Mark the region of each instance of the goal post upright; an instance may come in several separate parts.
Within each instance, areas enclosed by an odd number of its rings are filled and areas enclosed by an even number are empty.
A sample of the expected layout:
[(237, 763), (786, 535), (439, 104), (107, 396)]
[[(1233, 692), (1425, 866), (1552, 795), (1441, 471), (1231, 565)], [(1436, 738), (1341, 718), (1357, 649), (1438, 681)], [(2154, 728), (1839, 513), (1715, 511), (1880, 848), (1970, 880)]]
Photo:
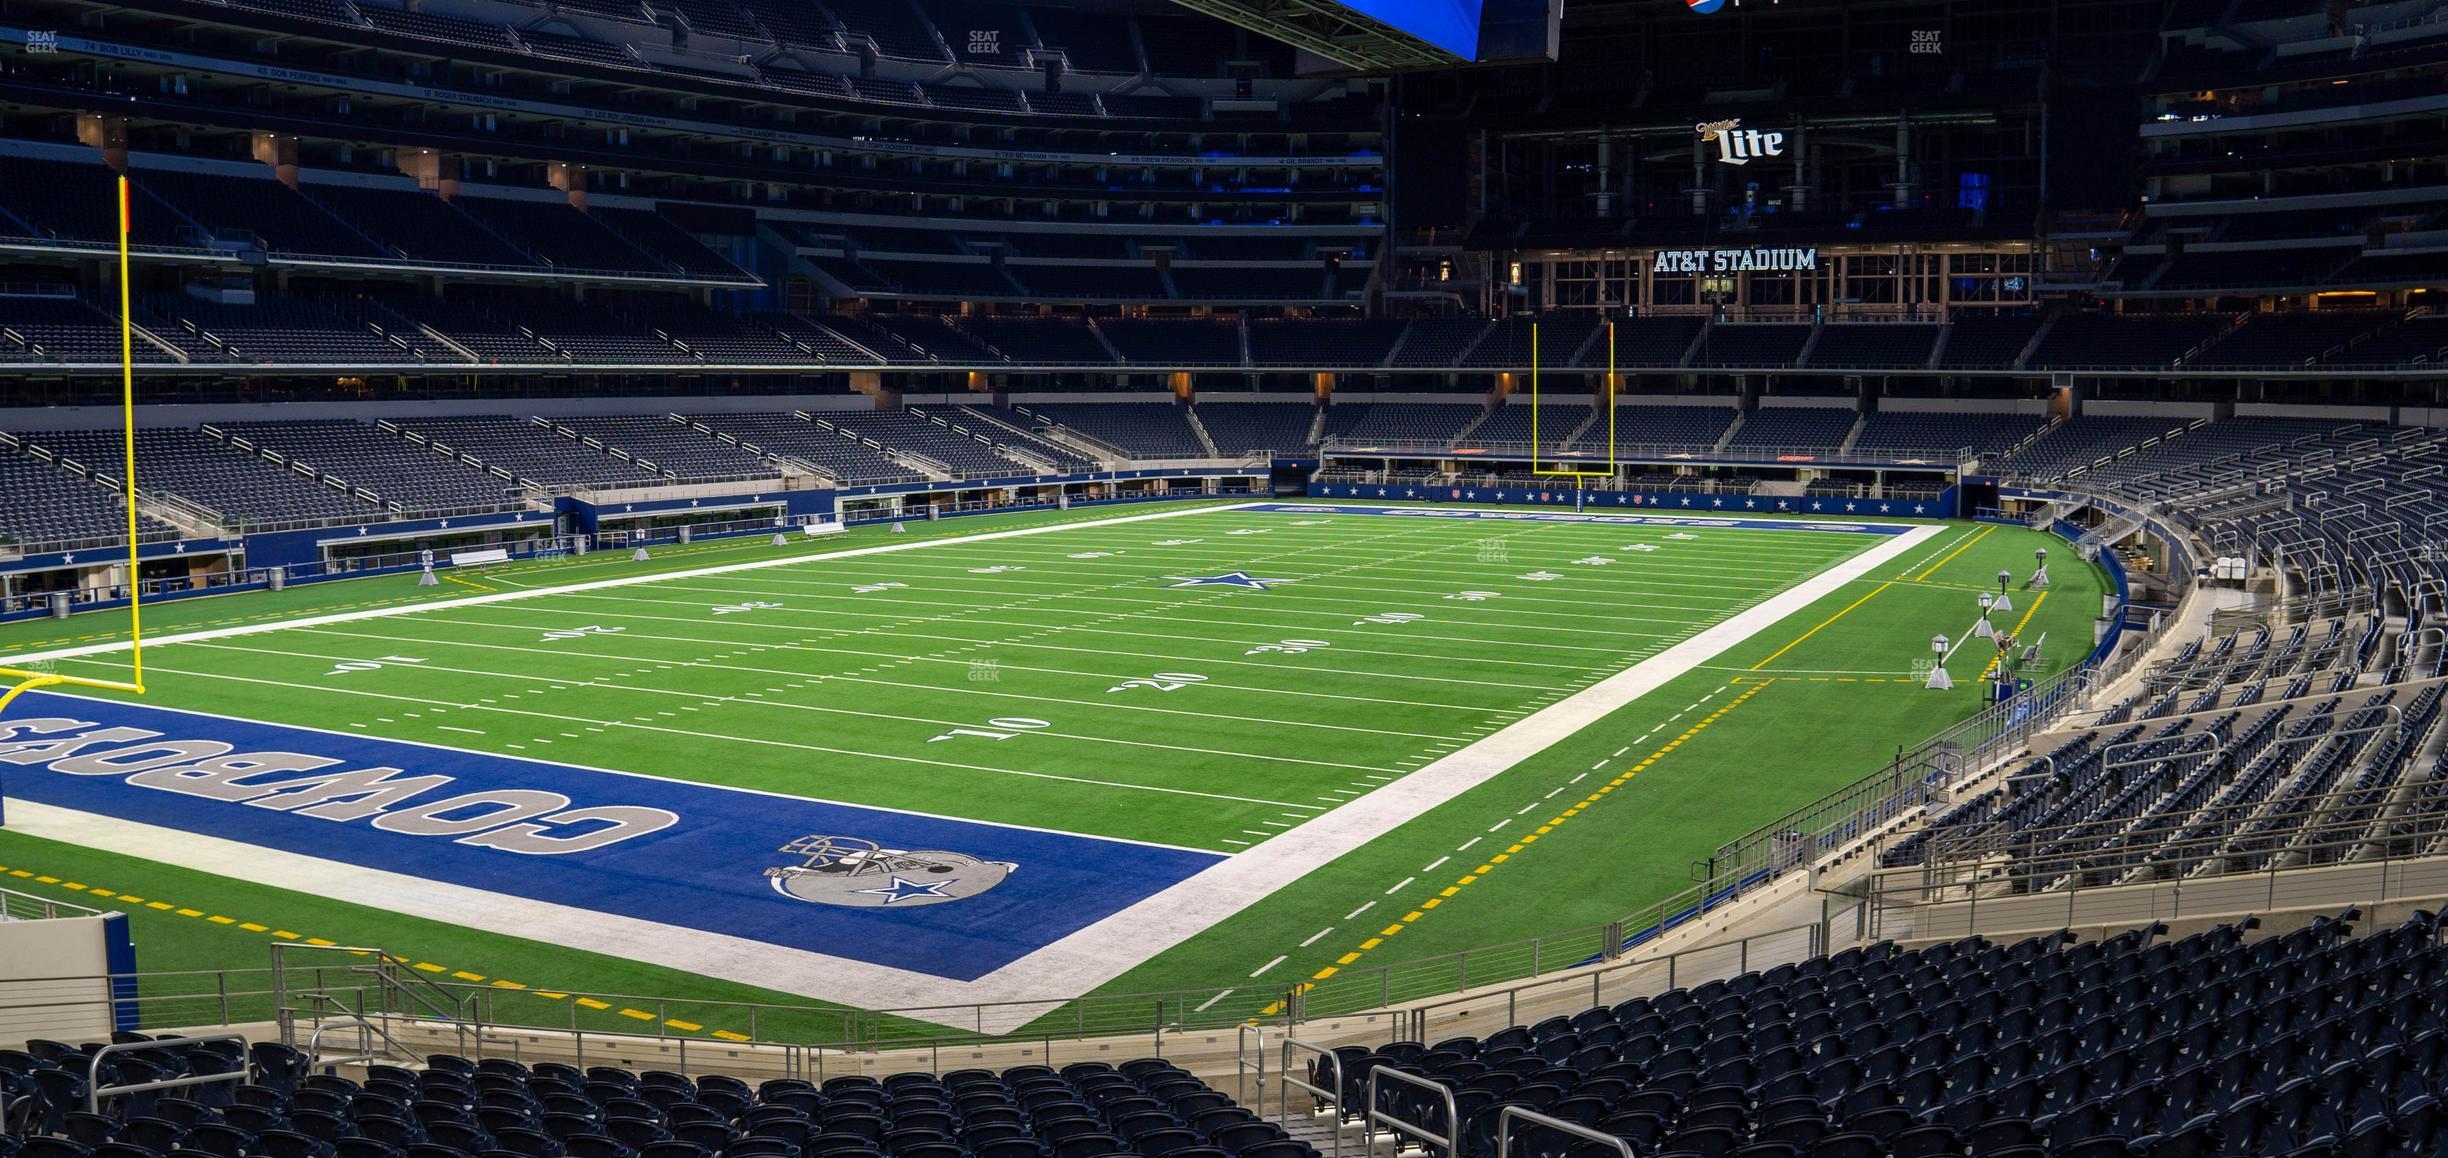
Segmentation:
[(0, 665), (0, 681), (14, 681), (0, 696), (0, 714), (14, 700), (27, 691), (45, 687), (72, 686), (144, 695), (142, 656), (141, 585), (138, 534), (140, 524), (135, 477), (136, 441), (134, 436), (132, 290), (130, 279), (130, 235), (132, 228), (132, 187), (124, 174), (117, 180), (118, 268), (121, 343), (123, 448), (122, 495), (126, 518), (127, 552), (126, 578), (130, 621), (130, 679), (122, 681), (80, 676)]
[(1615, 326), (1611, 321), (1607, 323), (1608, 368), (1605, 383), (1600, 390), (1607, 417), (1607, 441), (1606, 468), (1602, 470), (1577, 469), (1569, 466), (1548, 466), (1541, 462), (1542, 361), (1540, 355), (1539, 323), (1532, 322), (1530, 370), (1532, 399), (1531, 416), (1531, 464), (1534, 477), (1573, 478), (1577, 489), (1584, 485), (1580, 480), (1595, 478), (1613, 478), (1617, 470), (1616, 418), (1612, 388), (1615, 372)]

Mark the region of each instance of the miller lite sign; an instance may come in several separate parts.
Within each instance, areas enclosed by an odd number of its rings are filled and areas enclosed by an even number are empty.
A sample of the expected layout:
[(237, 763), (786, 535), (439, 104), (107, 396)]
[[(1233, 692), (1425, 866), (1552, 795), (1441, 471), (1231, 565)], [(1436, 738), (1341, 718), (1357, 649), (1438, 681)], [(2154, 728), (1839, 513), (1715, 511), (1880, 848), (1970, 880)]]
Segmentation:
[(1719, 162), (1734, 165), (1744, 165), (1754, 158), (1783, 156), (1785, 135), (1780, 132), (1765, 132), (1754, 129), (1742, 129), (1739, 117), (1720, 121), (1698, 123), (1696, 130), (1702, 142), (1715, 141), (1719, 145)]

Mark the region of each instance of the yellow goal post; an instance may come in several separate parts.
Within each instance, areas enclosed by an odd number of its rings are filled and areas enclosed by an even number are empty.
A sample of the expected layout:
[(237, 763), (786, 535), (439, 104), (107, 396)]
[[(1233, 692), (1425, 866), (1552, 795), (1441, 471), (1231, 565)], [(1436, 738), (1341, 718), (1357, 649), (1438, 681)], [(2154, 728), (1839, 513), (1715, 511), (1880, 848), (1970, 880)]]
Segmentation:
[(71, 686), (143, 694), (139, 520), (135, 467), (136, 456), (130, 268), (131, 186), (123, 175), (117, 181), (118, 209), (118, 281), (122, 358), (121, 402), (123, 431), (122, 495), (126, 518), (127, 552), (126, 581), (129, 599), (131, 658), (129, 679), (122, 681), (0, 665), (0, 681), (14, 681), (0, 696), (0, 714), (25, 691), (52, 686)]
[(1605, 409), (1606, 431), (1606, 469), (1578, 469), (1574, 466), (1555, 466), (1542, 464), (1540, 443), (1542, 366), (1539, 326), (1535, 321), (1531, 326), (1531, 463), (1533, 476), (1581, 479), (1614, 477), (1618, 470), (1614, 387), (1616, 379), (1615, 323), (1608, 321), (1605, 333), (1608, 354), (1607, 373), (1601, 387), (1599, 402)]

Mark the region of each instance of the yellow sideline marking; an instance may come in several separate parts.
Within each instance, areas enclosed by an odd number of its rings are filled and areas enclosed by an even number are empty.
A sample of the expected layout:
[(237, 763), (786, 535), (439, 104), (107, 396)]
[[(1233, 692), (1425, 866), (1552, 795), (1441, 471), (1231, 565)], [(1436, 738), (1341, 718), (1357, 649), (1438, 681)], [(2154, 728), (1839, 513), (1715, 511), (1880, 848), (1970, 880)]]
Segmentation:
[(1924, 580), (1966, 550), (1986, 537), (1997, 529), (1997, 525), (1992, 524), (1967, 540), (1937, 562), (1914, 577), (1914, 581)]
[[(1467, 886), (1479, 880), (1545, 834), (1587, 810), (1691, 738), (1776, 681), (1772, 676), (1731, 698), (1679, 736), (1547, 822), (1506, 849), (1457, 879), (1455, 884), (1403, 916), (1378, 935), (1363, 940), (1357, 947), (1314, 973), (1310, 981), (1294, 988), (1295, 994), (1309, 991), (1318, 982), (1332, 977), (1405, 928), (1423, 918), (1426, 913)], [(1262, 1015), (1281, 1013), (1282, 1001), (1268, 1005)]]
[(1752, 667), (1756, 671), (1766, 666), (1872, 598), (1892, 585), (1892, 580), (1881, 584), (1851, 604), (1807, 631)]
[[(31, 871), (0, 865), (1, 874), (84, 892), (89, 896), (115, 899), (154, 910), (289, 941), (297, 941), (318, 946), (335, 947), (337, 942), (195, 909), (121, 893), (52, 876), (39, 876)], [(484, 982), (495, 988), (513, 990), (553, 1000), (570, 999), (567, 993), (534, 989), (524, 984), (426, 962), (393, 957), (393, 962), (430, 975), (444, 975), (470, 983)], [(617, 1012), (626, 1017), (650, 1021), (661, 1020), (661, 1025), (688, 1033), (707, 1032), (709, 1036), (739, 1043), (753, 1040), (750, 1036), (725, 1030), (707, 1031), (698, 1023), (674, 1019), (658, 1019), (656, 1015), (623, 1008)], [(612, 1010), (614, 1005), (581, 996), (576, 1003), (593, 1010)]]
[[(2034, 599), (2011, 634), (2019, 640), (2025, 628), (2035, 615), (2040, 606), (2044, 602), (2048, 592), (2043, 589)], [(1997, 668), (1998, 658), (1993, 658), (1983, 670), (1982, 676), (1985, 677)]]

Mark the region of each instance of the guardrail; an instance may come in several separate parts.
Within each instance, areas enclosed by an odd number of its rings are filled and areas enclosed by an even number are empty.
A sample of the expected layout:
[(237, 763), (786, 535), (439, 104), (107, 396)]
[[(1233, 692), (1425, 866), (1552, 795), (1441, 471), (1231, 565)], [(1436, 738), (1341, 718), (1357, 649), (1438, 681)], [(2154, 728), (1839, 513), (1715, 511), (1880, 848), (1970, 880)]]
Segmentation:
[(1525, 1121), (1616, 1150), (1622, 1158), (1637, 1158), (1630, 1144), (1622, 1138), (1510, 1104), (1505, 1104), (1499, 1114), (1497, 1145), (1494, 1158), (1510, 1158), (1510, 1142), (1512, 1135), (1512, 1123), (1517, 1120)]
[[(2235, 869), (2235, 831), (2172, 839), (2125, 854), (2123, 860), (2094, 846), (2058, 854), (2025, 846), (2004, 850), (2014, 874), (1935, 871), (1922, 864), (1873, 871), (1864, 892), (1875, 922), (1903, 908), (1944, 917), (1913, 920), (1914, 936), (1945, 936), (1943, 930), (1995, 927), (2003, 919), (2016, 929), (2109, 923), (2131, 919), (2160, 920), (2448, 896), (2448, 815), (2400, 812), (2390, 796), (2370, 805), (2373, 814), (2362, 819), (2309, 821), (2252, 869)], [(2307, 812), (2332, 812), (2370, 793), (2348, 790), (2304, 799)], [(2016, 879), (2051, 887), (2017, 887)]]
[[(1338, 1119), (1344, 1077), (1341, 1059), (1332, 1049), (1286, 1036), (1280, 1042), (1281, 1055), (1278, 1068), (1280, 1083), (1278, 1120), (1286, 1120), (1289, 1116), (1291, 1091), (1297, 1089), (1338, 1107)], [(1293, 1060), (1296, 1052), (1307, 1053), (1327, 1065), (1331, 1072), (1332, 1089), (1322, 1088), (1295, 1074), (1310, 1071), (1294, 1069)], [(1338, 1122), (1333, 1145), (1333, 1158), (1341, 1158), (1342, 1131)]]
[[(1248, 982), (1161, 992), (867, 1011), (820, 1006), (561, 991), (649, 1014), (647, 1032), (600, 1029), (581, 1018), (577, 1001), (546, 1001), (529, 992), (416, 978), (442, 996), (432, 1002), (480, 1035), (488, 1029), (519, 1028), (563, 1033), (582, 1056), (592, 1041), (617, 1052), (622, 1043), (703, 1041), (661, 1027), (681, 1010), (696, 1022), (725, 1024), (730, 1044), (811, 1049), (818, 1069), (826, 1057), (848, 1052), (969, 1048), (988, 1040), (1081, 1040), (1103, 1036), (1211, 1032), (1252, 1022), (1291, 1025), (1316, 1018), (1394, 1008), (1491, 984), (1539, 979), (1617, 957), (1811, 862), (1795, 850), (1826, 850), (1866, 837), (2008, 745), (2020, 743), (2089, 691), (2090, 668), (2084, 664), (1951, 727), (1875, 774), (1720, 849), (1699, 883), (1609, 923), (1334, 976), (1325, 981), (1280, 988), (1252, 988)], [(179, 1016), (149, 1019), (150, 1024), (204, 1024), (203, 1010), (264, 1020), (284, 983), (251, 980), (258, 971), (189, 974), (143, 976), (147, 983), (181, 991), (148, 995), (149, 1008), (178, 1008)], [(318, 978), (319, 990), (359, 992), (351, 1011), (372, 1016), (388, 1009), (381, 987), (364, 980), (336, 985)], [(1672, 978), (1699, 950), (1625, 964), (1665, 968)]]
[[(1398, 1153), (1401, 1137), (1410, 1137), (1430, 1148), (1430, 1152), (1455, 1156), (1463, 1126), (1453, 1092), (1449, 1087), (1387, 1065), (1379, 1065), (1371, 1069), (1368, 1079), (1363, 1119), (1364, 1130), (1373, 1131), (1374, 1127), (1384, 1125), (1396, 1136)], [(1385, 1111), (1379, 1083), (1382, 1077), (1429, 1092), (1444, 1108), (1444, 1135), (1437, 1134), (1421, 1124), (1408, 1121)], [(1338, 1144), (1342, 1131), (1337, 1129)]]
[[(1609, 989), (1638, 976), (1658, 980), (1657, 991), (1685, 987), (1694, 969), (1718, 979), (1751, 971), (1773, 957), (1775, 964), (1803, 961), (1827, 950), (1822, 925), (1797, 925), (1655, 957), (1617, 962), (1556, 978), (1429, 1001), (1400, 1012), (1407, 1022), (1399, 1032), (1404, 1039), (1425, 1041), (1455, 1028), (1465, 1016), (1482, 1017), (1500, 999), (1503, 1003), (1502, 1025), (1526, 1024), (1523, 1006), (1551, 1000), (1591, 1009), (1608, 1004)], [(1454, 1024), (1438, 1027), (1440, 1019)]]
[(0, 888), (0, 920), (29, 920), (102, 916), (104, 911), (88, 907)]
[(145, 1041), (108, 1044), (93, 1052), (88, 1063), (86, 1113), (98, 1113), (103, 1098), (227, 1082), (244, 1084), (250, 1081), (250, 1067), (243, 1062), (227, 1073), (188, 1076), (122, 1085), (104, 1086), (99, 1079), (105, 1060), (113, 1055), (167, 1047), (221, 1041), (237, 1043), (242, 1051), (246, 1048), (247, 1037), (236, 1032), (201, 1035), (157, 1038)]
[[(418, 979), (448, 997), (440, 1007), (464, 1009), (467, 1023), (478, 1028), (529, 1028), (567, 1034), (582, 1054), (589, 1042), (692, 1041), (691, 1035), (660, 1029), (675, 1008), (719, 1015), (737, 1044), (814, 1050), (810, 1060), (819, 1067), (828, 1052), (971, 1047), (983, 1040), (1076, 1040), (1105, 1035), (1177, 1033), (1263, 1023), (1291, 1025), (1313, 1017), (1393, 1008), (1490, 984), (1538, 979), (1616, 957), (1884, 827), (2083, 701), (2108, 674), (2085, 662), (1950, 727), (1868, 776), (1718, 849), (1691, 887), (1605, 924), (1335, 976), (1327, 981), (1277, 989), (1231, 985), (1137, 994), (875, 1011), (792, 1005), (589, 994), (653, 1013), (650, 1032), (592, 1029), (573, 1000), (521, 1008), (531, 993)], [(178, 1008), (180, 1015), (151, 1018), (149, 1024), (202, 1024), (214, 1017), (262, 1020), (281, 985), (266, 989), (243, 970), (143, 976), (157, 991), (144, 997), (149, 1009)], [(1673, 979), (1679, 954), (1626, 965), (1663, 966)], [(371, 1010), (387, 1008), (377, 994)]]
[[(1619, 464), (1693, 463), (1698, 464), (1741, 463), (1785, 465), (1794, 467), (1849, 466), (1931, 471), (1954, 471), (1977, 456), (1970, 447), (1888, 452), (1872, 455), (1836, 451), (1826, 447), (1740, 447), (1719, 449), (1710, 445), (1683, 443), (1618, 443), (1613, 449), (1612, 460)], [(1544, 448), (1527, 442), (1498, 442), (1463, 439), (1389, 439), (1365, 440), (1342, 436), (1321, 441), (1320, 456), (1375, 457), (1419, 457), (1481, 459), (1534, 457), (1578, 464), (1607, 463), (1610, 454), (1603, 444), (1591, 449)]]

